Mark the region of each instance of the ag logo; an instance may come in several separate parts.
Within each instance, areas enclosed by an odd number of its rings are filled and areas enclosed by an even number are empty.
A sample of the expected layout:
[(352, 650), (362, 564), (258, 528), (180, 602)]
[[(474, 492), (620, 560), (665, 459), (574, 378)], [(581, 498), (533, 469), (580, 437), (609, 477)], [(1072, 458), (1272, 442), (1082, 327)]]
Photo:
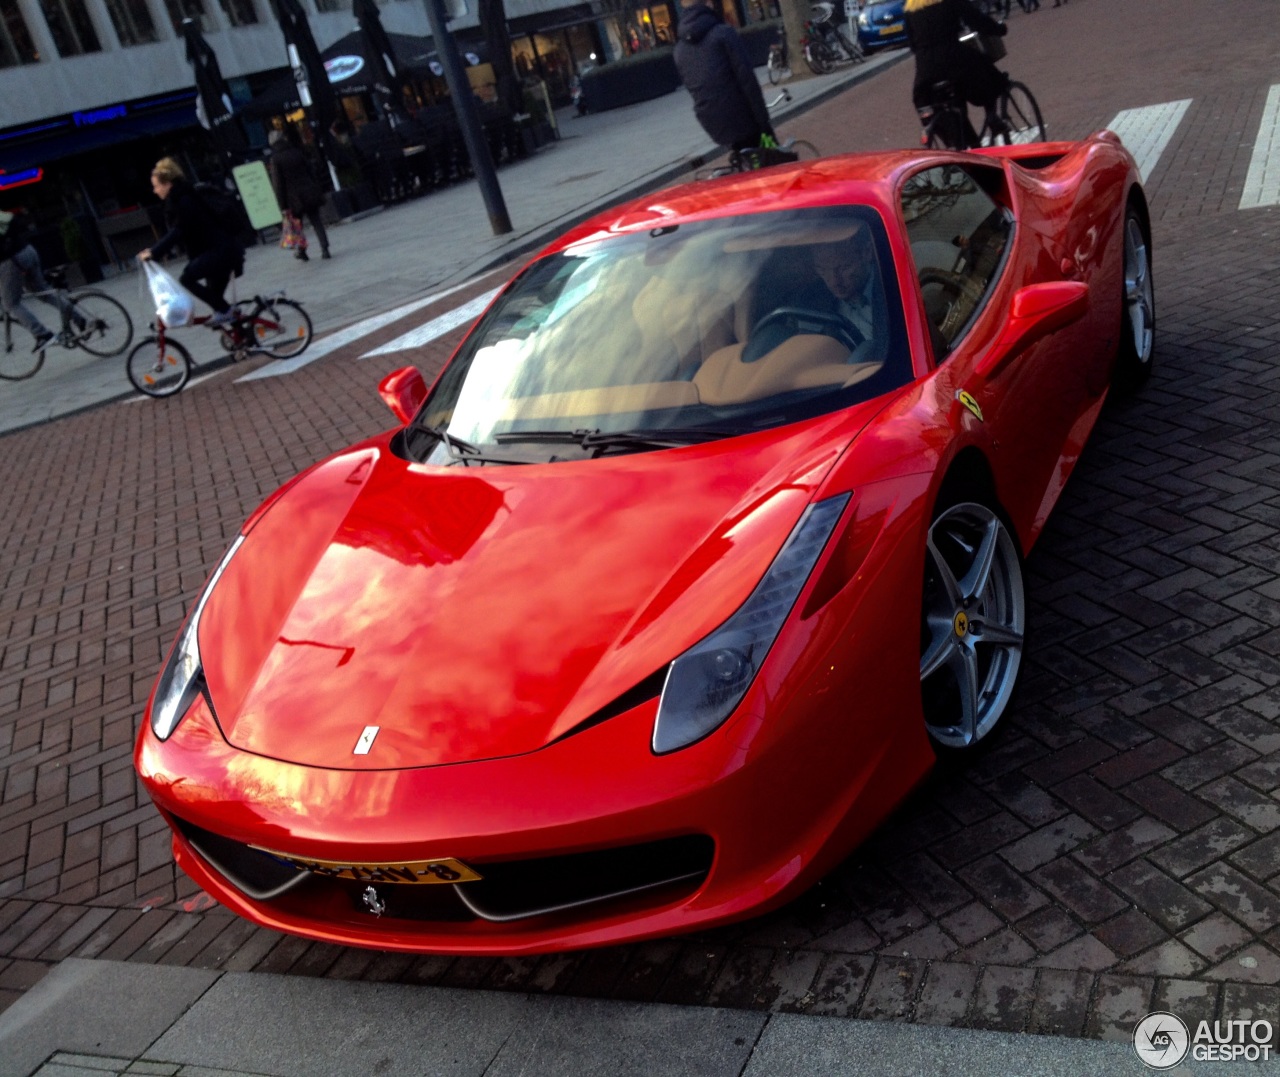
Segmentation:
[(1140, 1061), (1149, 1068), (1160, 1070), (1169, 1069), (1181, 1063), (1188, 1053), (1190, 1038), (1187, 1026), (1176, 1016), (1167, 1012), (1154, 1012), (1142, 1019), (1135, 1028), (1133, 1036), (1134, 1049)]

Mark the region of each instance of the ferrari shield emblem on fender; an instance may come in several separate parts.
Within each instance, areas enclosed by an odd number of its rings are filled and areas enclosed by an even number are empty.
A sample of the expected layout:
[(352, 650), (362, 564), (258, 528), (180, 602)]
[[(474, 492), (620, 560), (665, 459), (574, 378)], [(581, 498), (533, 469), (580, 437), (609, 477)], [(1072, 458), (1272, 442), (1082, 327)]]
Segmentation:
[(980, 423), (984, 421), (982, 410), (975, 398), (965, 390), (959, 390), (956, 395), (956, 399), (977, 418)]
[(372, 725), (365, 727), (356, 744), (352, 754), (361, 755), (367, 755), (371, 749), (375, 739), (380, 729), (379, 726)]

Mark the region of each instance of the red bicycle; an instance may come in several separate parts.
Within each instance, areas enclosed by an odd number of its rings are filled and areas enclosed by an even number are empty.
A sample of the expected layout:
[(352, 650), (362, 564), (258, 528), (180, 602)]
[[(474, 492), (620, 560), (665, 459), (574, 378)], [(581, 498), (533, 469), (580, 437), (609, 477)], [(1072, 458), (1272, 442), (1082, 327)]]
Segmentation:
[[(211, 325), (212, 315), (195, 317), (190, 324), (208, 326), (218, 332), (221, 346), (236, 362), (258, 353), (281, 359), (292, 358), (302, 353), (312, 340), (313, 328), (309, 316), (300, 304), (279, 294), (236, 302), (231, 308), (232, 321)], [(153, 326), (154, 333), (141, 340), (130, 353), (127, 360), (127, 372), (130, 383), (140, 392), (151, 397), (166, 397), (179, 393), (189, 380), (195, 363), (187, 347), (171, 336), (169, 329), (158, 316)]]

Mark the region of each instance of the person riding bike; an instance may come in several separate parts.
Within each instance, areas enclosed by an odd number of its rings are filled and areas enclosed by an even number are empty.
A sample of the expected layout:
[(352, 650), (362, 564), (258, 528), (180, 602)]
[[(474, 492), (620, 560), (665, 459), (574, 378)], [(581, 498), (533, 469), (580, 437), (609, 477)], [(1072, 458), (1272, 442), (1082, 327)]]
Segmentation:
[(181, 285), (216, 312), (210, 323), (217, 326), (232, 324), (234, 318), (224, 294), (231, 277), (243, 271), (244, 250), (237, 239), (221, 226), (199, 193), (187, 180), (179, 165), (171, 158), (162, 158), (150, 174), (153, 191), (164, 202), (166, 221), (170, 229), (161, 240), (138, 256), (141, 260), (162, 259), (180, 242), (186, 250), (189, 260), (179, 279)]
[(748, 54), (736, 30), (724, 23), (710, 0), (681, 0), (683, 11), (678, 25), (674, 61), (682, 82), (693, 98), (695, 116), (709, 137), (716, 143), (736, 151), (778, 145), (766, 104)]
[[(995, 105), (1007, 78), (986, 55), (960, 42), (960, 37), (965, 28), (983, 35), (1002, 37), (1007, 33), (1007, 27), (986, 15), (970, 0), (906, 0), (904, 11), (905, 30), (916, 62), (913, 101), (918, 110), (934, 103), (935, 85), (943, 80), (951, 82), (963, 99), (984, 109), (993, 128), (999, 128), (999, 121), (995, 116)], [(977, 144), (977, 134), (966, 121), (969, 145)]]

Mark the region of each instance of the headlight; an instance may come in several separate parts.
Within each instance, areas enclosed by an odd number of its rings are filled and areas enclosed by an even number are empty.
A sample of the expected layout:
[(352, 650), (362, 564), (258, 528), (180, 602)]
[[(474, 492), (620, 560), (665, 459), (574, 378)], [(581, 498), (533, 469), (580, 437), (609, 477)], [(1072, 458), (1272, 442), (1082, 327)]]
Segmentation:
[(857, 21), (858, 26), (863, 29), (869, 29), (871, 25), (869, 13), (864, 11), (859, 14)]
[(846, 493), (809, 506), (755, 590), (727, 621), (671, 664), (664, 684), (652, 739), (652, 750), (659, 755), (688, 746), (718, 728), (736, 708), (755, 677), (851, 496)]
[(203, 676), (202, 666), (198, 643), (198, 627), (202, 611), (219, 578), (243, 541), (243, 535), (237, 537), (212, 574), (179, 636), (157, 683), (151, 711), (152, 730), (161, 741), (168, 738), (193, 702)]

